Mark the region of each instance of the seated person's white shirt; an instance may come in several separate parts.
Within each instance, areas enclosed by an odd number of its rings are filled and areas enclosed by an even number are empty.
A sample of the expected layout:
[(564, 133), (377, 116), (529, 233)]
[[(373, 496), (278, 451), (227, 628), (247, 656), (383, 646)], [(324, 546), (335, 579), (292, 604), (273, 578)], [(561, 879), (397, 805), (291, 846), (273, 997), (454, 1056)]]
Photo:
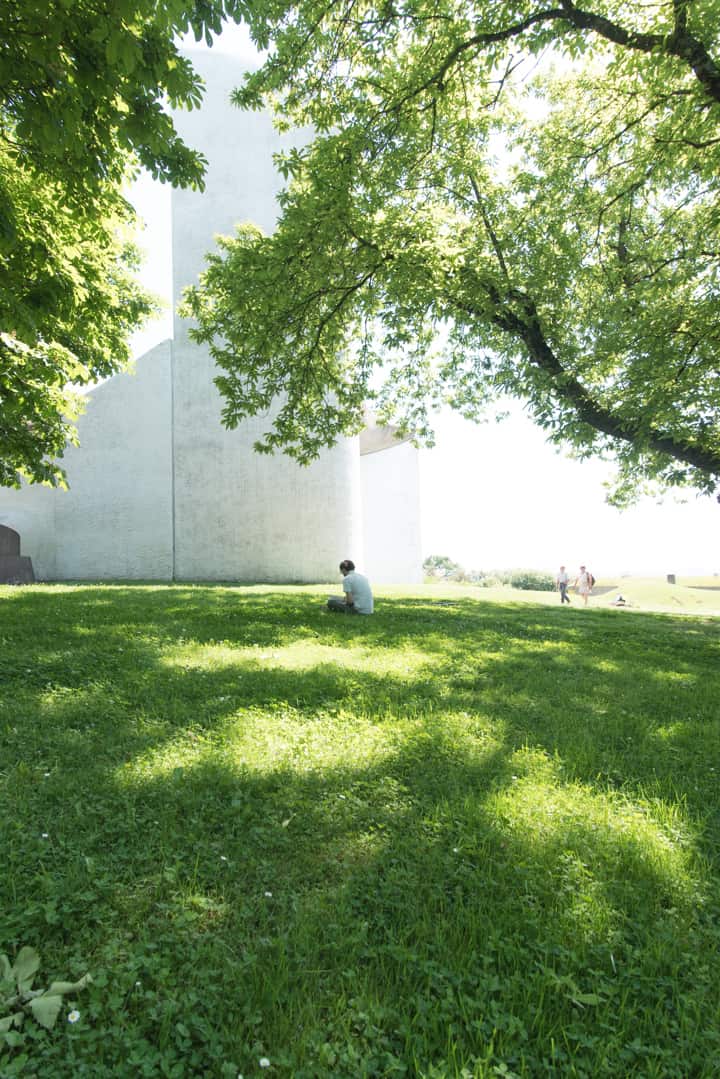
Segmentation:
[(361, 614), (373, 614), (373, 597), (369, 582), (365, 576), (355, 571), (351, 571), (343, 579), (342, 585), (344, 593), (352, 593), (353, 603), (356, 611)]

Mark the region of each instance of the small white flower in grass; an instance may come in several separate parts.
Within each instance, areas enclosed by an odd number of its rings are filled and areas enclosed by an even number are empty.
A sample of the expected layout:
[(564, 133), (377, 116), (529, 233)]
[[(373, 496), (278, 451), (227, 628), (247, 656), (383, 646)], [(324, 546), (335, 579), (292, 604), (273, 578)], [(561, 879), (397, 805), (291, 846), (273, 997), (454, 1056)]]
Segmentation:
[(226, 862), (227, 862), (227, 857), (222, 855), (221, 854), (220, 859), (221, 861)]
[(264, 1069), (269, 1068), (271, 1065), (270, 1060), (266, 1057), (261, 1057), (259, 1060), (259, 1066)]
[(263, 895), (267, 898), (272, 898), (273, 894), (271, 891), (265, 891)]
[(73, 1024), (77, 1022), (80, 1018), (80, 1013), (78, 1010), (74, 1009), (70, 1011), (67, 1018), (69, 1023)]
[(46, 839), (50, 838), (49, 837), (49, 834), (45, 832), (44, 831), (41, 835), (41, 838)]
[(459, 853), (459, 848), (455, 847), (453, 847), (453, 853)]

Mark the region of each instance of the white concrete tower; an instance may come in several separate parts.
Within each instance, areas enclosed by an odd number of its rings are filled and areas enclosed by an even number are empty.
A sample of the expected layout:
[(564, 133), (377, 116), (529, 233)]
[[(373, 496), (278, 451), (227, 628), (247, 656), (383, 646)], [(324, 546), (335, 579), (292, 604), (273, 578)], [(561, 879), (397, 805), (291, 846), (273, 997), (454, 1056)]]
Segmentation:
[[(244, 421), (236, 431), (225, 431), (220, 422), (222, 400), (212, 381), (216, 370), (208, 350), (189, 341), (187, 324), (175, 314), (173, 349), (174, 573), (177, 578), (211, 577), (256, 580), (323, 580), (337, 575), (337, 564), (346, 551), (361, 550), (358, 439), (345, 439), (309, 467), (301, 467), (285, 455), (264, 456), (253, 453), (253, 444), (269, 425), (266, 416)], [(195, 282), (216, 234), (231, 234), (237, 222), (251, 220), (269, 232), (275, 225), (280, 182), (271, 157), (282, 143), (267, 113), (245, 113), (229, 104), (231, 91), (241, 82), (243, 70), (230, 55), (197, 52), (192, 60), (207, 84), (207, 107), (175, 117), (183, 140), (204, 153), (208, 161), (205, 192), (174, 191), (172, 197), (173, 287), (175, 308), (185, 287)]]
[[(135, 373), (116, 376), (89, 393), (87, 411), (79, 423), (80, 447), (69, 447), (64, 458), (70, 491), (28, 486), (19, 491), (0, 489), (0, 524), (17, 531), (39, 579), (144, 579), (282, 581), (323, 581), (337, 578), (339, 560), (350, 557), (377, 582), (410, 583), (421, 579), (417, 451), (376, 428), (359, 439), (344, 439), (306, 468), (284, 455), (260, 456), (252, 446), (268, 425), (267, 417), (255, 417), (229, 432), (221, 424), (222, 399), (213, 382), (217, 370), (207, 348), (190, 341), (187, 324), (175, 314), (173, 335), (138, 359)], [(205, 192), (172, 191), (172, 304), (175, 311), (184, 288), (194, 283), (217, 233), (231, 234), (237, 221), (252, 220), (270, 232), (276, 222), (279, 181), (271, 156), (282, 144), (267, 114), (244, 113), (230, 105), (230, 91), (241, 82), (243, 69), (231, 54), (195, 52), (192, 60), (208, 86), (202, 109), (175, 117), (184, 141), (203, 152), (208, 163)]]

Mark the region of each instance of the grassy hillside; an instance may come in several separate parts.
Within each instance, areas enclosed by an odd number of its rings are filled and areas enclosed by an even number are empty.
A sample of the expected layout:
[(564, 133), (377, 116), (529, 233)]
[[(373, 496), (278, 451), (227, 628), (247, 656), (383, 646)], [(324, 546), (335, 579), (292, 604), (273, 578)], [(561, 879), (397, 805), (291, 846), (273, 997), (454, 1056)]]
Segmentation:
[(0, 1077), (224, 1077), (527, 1076), (715, 1076), (720, 1052), (716, 957), (720, 949), (720, 644), (716, 619), (601, 608), (562, 610), (553, 595), (493, 602), (482, 590), (421, 589), (414, 595), (385, 594), (371, 620), (324, 613), (319, 589), (79, 585), (0, 590), (0, 949), (13, 958), (24, 944), (42, 954), (35, 985), (92, 974), (93, 984), (65, 997), (58, 1025), (48, 1032), (31, 1020), (0, 1035)]
[[(591, 608), (609, 608), (620, 593), (625, 598), (628, 607), (636, 611), (666, 612), (675, 614), (720, 615), (720, 577), (677, 578), (676, 585), (669, 585), (665, 578), (605, 576), (599, 577), (589, 602)], [(523, 591), (504, 586), (480, 589), (476, 586), (432, 583), (418, 588), (415, 594), (451, 597), (460, 595), (498, 602), (526, 602), (548, 604), (559, 604), (558, 594), (553, 592)], [(580, 606), (581, 601), (571, 588), (570, 594), (573, 605)], [(406, 589), (389, 590), (398, 595), (406, 594)]]

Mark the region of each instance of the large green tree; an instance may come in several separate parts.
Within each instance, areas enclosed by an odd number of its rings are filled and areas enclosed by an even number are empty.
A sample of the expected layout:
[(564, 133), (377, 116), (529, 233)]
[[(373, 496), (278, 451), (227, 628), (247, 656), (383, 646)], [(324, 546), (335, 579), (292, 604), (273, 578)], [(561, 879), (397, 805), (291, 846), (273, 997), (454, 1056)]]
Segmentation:
[(83, 404), (80, 388), (125, 366), (129, 359), (128, 336), (153, 309), (153, 300), (137, 284), (135, 272), (139, 260), (128, 236), (130, 211), (110, 186), (104, 197), (97, 191), (92, 213), (82, 214), (67, 205), (57, 184), (21, 166), (0, 148), (0, 184), (6, 217), (11, 226), (0, 239), (0, 485), (15, 486), (22, 476), (35, 481), (64, 482), (59, 460), (67, 443), (76, 441), (75, 419)]
[(57, 458), (75, 434), (73, 419), (80, 404), (76, 389), (122, 369), (129, 360), (128, 337), (153, 310), (153, 301), (134, 280), (137, 255), (129, 239), (135, 215), (121, 192), (141, 164), (159, 179), (183, 186), (201, 186), (205, 160), (180, 140), (166, 106), (193, 107), (200, 103), (202, 83), (178, 45), (178, 35), (190, 31), (209, 40), (221, 30), (223, 18), (237, 15), (238, 5), (231, 0), (4, 0), (0, 7), (0, 485), (17, 485), (21, 476), (34, 481), (63, 482)]
[(237, 104), (252, 109), (272, 103), (282, 125), (314, 125), (315, 138), (280, 161), (287, 180), (278, 227), (270, 237), (248, 224), (222, 241), (198, 287), (188, 293), (186, 309), (218, 361), (227, 424), (283, 402), (259, 449), (281, 448), (306, 462), (341, 433), (358, 429), (369, 396), (406, 429), (427, 434), (429, 409), (447, 401), (467, 416), (478, 419), (494, 399), (508, 394), (521, 398), (552, 440), (572, 446), (579, 455), (612, 454), (619, 464), (615, 500), (629, 500), (648, 479), (713, 491), (720, 475), (718, 270), (720, 266), (720, 4), (715, 0), (680, 0), (656, 6), (625, 0), (591, 0), (591, 11), (564, 0), (552, 8), (531, 0), (305, 0), (300, 4), (277, 0), (257, 6), (249, 17), (253, 37), (269, 58), (236, 92)]

